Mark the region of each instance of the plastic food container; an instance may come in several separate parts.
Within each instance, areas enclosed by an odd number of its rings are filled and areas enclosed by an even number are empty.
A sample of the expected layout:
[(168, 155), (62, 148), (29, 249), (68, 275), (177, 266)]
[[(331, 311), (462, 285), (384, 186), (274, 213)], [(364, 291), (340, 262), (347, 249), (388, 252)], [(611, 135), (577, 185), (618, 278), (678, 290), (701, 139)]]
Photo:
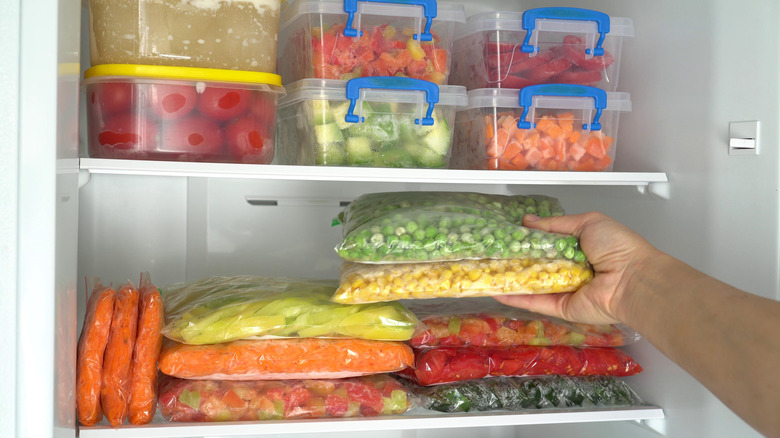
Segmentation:
[(296, 0), (285, 4), (280, 20), (279, 70), (285, 85), (305, 78), (318, 78), (347, 80), (364, 76), (405, 76), (447, 85), (455, 23), (465, 23), (466, 17), (463, 5), (451, 3), (438, 3), (434, 0), (373, 1), (369, 0)]
[(469, 89), (488, 88), (518, 88), (545, 83), (563, 83), (594, 86), (609, 91), (617, 91), (621, 49), (624, 37), (634, 37), (633, 21), (627, 18), (611, 17), (601, 12), (575, 8), (549, 7), (528, 10), (524, 12), (489, 12), (470, 16), (466, 24), (457, 28), (453, 51), (453, 62), (450, 83), (465, 86)]
[(103, 65), (87, 69), (82, 87), (86, 105), (88, 156), (99, 158), (224, 162), (266, 164), (273, 161), (278, 97), (284, 93), (279, 76), (275, 74), (226, 70), (134, 65)]
[(562, 171), (612, 171), (615, 154), (620, 112), (631, 111), (630, 95), (626, 93), (610, 93), (598, 88), (579, 85), (559, 84), (546, 84), (526, 87), (520, 90), (500, 89), (481, 89), (469, 91), (469, 106), (457, 113), (455, 129), (455, 144), (450, 167), (463, 169), (541, 170)]
[(447, 168), (449, 161), (456, 108), (467, 104), (467, 96), (464, 86), (441, 86), (417, 79), (398, 77), (364, 77), (348, 81), (317, 79), (307, 79), (288, 85), (288, 95), (279, 103), (279, 164), (419, 168)]
[(92, 66), (107, 64), (142, 64), (227, 69), (275, 73), (277, 57), (276, 53), (280, 6), (279, 0), (89, 0), (90, 57)]

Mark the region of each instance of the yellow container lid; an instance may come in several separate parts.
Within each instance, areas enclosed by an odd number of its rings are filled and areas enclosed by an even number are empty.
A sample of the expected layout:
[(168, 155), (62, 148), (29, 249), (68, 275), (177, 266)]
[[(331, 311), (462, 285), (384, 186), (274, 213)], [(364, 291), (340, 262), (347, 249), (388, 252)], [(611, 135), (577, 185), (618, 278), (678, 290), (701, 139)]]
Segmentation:
[(104, 64), (92, 67), (85, 71), (84, 78), (86, 79), (110, 76), (135, 77), (197, 81), (208, 81), (271, 85), (282, 87), (281, 75), (269, 73), (220, 69), (147, 65), (127, 64)]

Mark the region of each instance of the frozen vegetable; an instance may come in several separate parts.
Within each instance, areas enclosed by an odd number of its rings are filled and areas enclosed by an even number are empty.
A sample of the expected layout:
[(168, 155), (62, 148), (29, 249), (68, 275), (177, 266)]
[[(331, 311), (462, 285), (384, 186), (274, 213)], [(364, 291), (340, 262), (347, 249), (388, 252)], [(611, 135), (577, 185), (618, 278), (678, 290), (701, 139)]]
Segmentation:
[(542, 376), (538, 377), (496, 377), (425, 387), (412, 384), (407, 384), (413, 393), (420, 398), (421, 405), (432, 410), (444, 412), (461, 412), (499, 410), (517, 411), (532, 409), (640, 406), (644, 403), (627, 384), (619, 378), (611, 376), (593, 376), (579, 377), (557, 376)]
[(87, 304), (87, 308), (81, 334), (78, 343), (76, 397), (77, 416), (80, 423), (85, 426), (91, 426), (102, 420), (103, 414), (100, 401), (104, 354), (109, 336), (116, 298), (116, 292), (112, 287), (103, 285), (100, 281), (96, 280)]
[(471, 193), (449, 192), (400, 192), (363, 195), (350, 204), (339, 216), (343, 229), (343, 240), (335, 249), (344, 260), (367, 263), (376, 262), (422, 262), (470, 259), (511, 259), (522, 258), (572, 260), (581, 263), (587, 262), (576, 237), (544, 232), (523, 227), (520, 223), (524, 214), (533, 213), (541, 216), (563, 214), (562, 209), (556, 209), (549, 198), (499, 196)]
[(103, 371), (102, 375), (103, 379), (101, 390), (101, 404), (106, 418), (113, 427), (120, 426), (126, 420), (130, 391), (132, 357), (137, 334), (139, 291), (132, 283), (128, 282), (117, 291), (117, 298), (115, 303), (110, 332), (104, 355)]
[(240, 380), (255, 380), (339, 378), (398, 371), (410, 365), (414, 359), (410, 346), (400, 342), (364, 340), (352, 338), (331, 339), (309, 338), (289, 338), (291, 339), (244, 340), (208, 345), (189, 345), (170, 342), (164, 344), (159, 363), (160, 371), (170, 376), (193, 379)]
[(203, 380), (186, 380), (165, 376), (161, 379), (160, 410), (163, 417), (171, 421), (194, 422), (225, 421), (241, 421), (314, 418), (364, 417), (402, 414), (411, 408), (416, 400), (405, 386), (386, 373), (345, 379), (321, 380), (237, 381)]
[(137, 425), (150, 423), (156, 411), (157, 391), (157, 364), (161, 348), (163, 320), (164, 316), (163, 302), (158, 288), (152, 283), (148, 273), (143, 273), (139, 285), (139, 305), (138, 326), (134, 349), (131, 374), (130, 393), (128, 407), (128, 419), (131, 424)]
[[(415, 31), (411, 28), (399, 28), (386, 24), (361, 29), (362, 37), (349, 37), (344, 35), (345, 22), (327, 26), (310, 28), (311, 38), (313, 72), (316, 78), (349, 80), (356, 77), (367, 76), (404, 76), (433, 82), (437, 84), (445, 84), (449, 66), (448, 52), (443, 48), (438, 36), (433, 32), (433, 41), (420, 41), (414, 38)], [(296, 34), (287, 46), (295, 50), (304, 51), (309, 42), (305, 38), (310, 29), (305, 29)], [(282, 67), (308, 70), (307, 66), (288, 65), (283, 60)], [(304, 77), (306, 74), (299, 73), (293, 77)]]
[[(441, 106), (433, 107), (433, 125), (422, 125), (414, 121), (420, 116), (414, 114), (415, 104), (398, 102), (363, 102), (362, 107), (363, 122), (345, 122), (350, 100), (311, 100), (280, 109), (280, 137), (288, 151), (282, 152), (284, 164), (416, 168), (444, 168), (448, 166), (452, 141), (452, 131), (447, 119), (454, 120), (454, 109)], [(305, 127), (297, 126), (300, 120), (308, 121)]]
[(602, 131), (584, 131), (579, 127), (583, 124), (571, 112), (549, 111), (537, 110), (536, 127), (532, 129), (518, 129), (517, 122), (522, 113), (519, 109), (515, 111), (506, 111), (475, 118), (468, 110), (459, 116), (457, 138), (459, 145), (464, 145), (463, 152), (453, 164), (454, 167), (476, 169), (572, 171), (603, 171), (611, 169), (614, 155), (614, 139)]
[(175, 285), (165, 289), (167, 323), (163, 331), (165, 336), (176, 341), (189, 344), (209, 344), (249, 338), (276, 337), (350, 337), (366, 339), (395, 341), (408, 340), (413, 333), (418, 322), (414, 315), (398, 303), (351, 305), (335, 303), (330, 300), (336, 289), (336, 282), (248, 276), (214, 277), (190, 283)]
[(462, 297), (569, 292), (577, 290), (593, 279), (592, 269), (586, 264), (567, 260), (554, 260), (518, 258), (499, 260), (487, 259), (413, 263), (374, 264), (344, 262), (341, 271), (341, 283), (333, 298), (338, 303), (367, 303), (416, 298)]
[(476, 379), (491, 376), (529, 376), (550, 375), (583, 376), (601, 375), (621, 377), (635, 375), (642, 371), (642, 367), (629, 355), (623, 351), (612, 347), (530, 346), (515, 346), (511, 347), (439, 347), (427, 349), (415, 349), (415, 358), (414, 365), (398, 373), (422, 386)]
[(639, 339), (639, 334), (622, 325), (596, 325), (575, 323), (504, 305), (492, 299), (469, 298), (457, 299), (419, 300), (410, 301), (404, 304), (422, 320), (409, 344), (416, 348), (443, 346), (459, 347), (464, 346), (493, 347), (505, 347), (519, 345), (558, 345), (585, 346), (607, 346), (612, 347), (626, 345)]

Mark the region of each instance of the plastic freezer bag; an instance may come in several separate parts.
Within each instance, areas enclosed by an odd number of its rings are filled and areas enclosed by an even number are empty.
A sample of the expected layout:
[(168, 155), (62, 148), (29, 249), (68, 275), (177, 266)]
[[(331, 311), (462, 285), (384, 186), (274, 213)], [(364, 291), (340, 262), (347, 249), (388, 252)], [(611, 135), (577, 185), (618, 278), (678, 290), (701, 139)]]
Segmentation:
[(576, 237), (529, 229), (521, 225), (523, 215), (530, 213), (545, 216), (564, 214), (558, 203), (554, 198), (533, 196), (510, 196), (460, 192), (394, 192), (363, 195), (348, 205), (336, 221), (344, 224), (342, 241), (335, 249), (344, 260), (366, 263), (419, 262), (471, 259), (503, 259), (522, 258), (571, 260), (584, 263), (586, 258)]
[(616, 347), (633, 343), (640, 339), (640, 334), (625, 326), (614, 324), (597, 325), (576, 323), (501, 304), (495, 300), (488, 298), (461, 298), (457, 299), (415, 300), (404, 303), (422, 321), (409, 342), (412, 347), (419, 348), (443, 346), (462, 347), (468, 346), (487, 347), (506, 347), (520, 345), (555, 345)]
[(165, 376), (161, 379), (160, 392), (160, 409), (162, 416), (170, 421), (193, 422), (269, 420), (281, 419), (360, 417), (402, 414), (416, 404), (416, 399), (405, 386), (387, 374), (379, 374), (346, 379), (315, 380), (247, 381), (187, 380)]
[(542, 376), (538, 377), (496, 377), (425, 387), (409, 383), (407, 385), (420, 400), (420, 404), (427, 409), (443, 412), (462, 412), (499, 410), (516, 411), (536, 409), (609, 407), (642, 406), (643, 402), (628, 384), (619, 378), (611, 376), (594, 376), (578, 377), (556, 376)]
[(364, 340), (351, 338), (333, 339), (309, 338), (292, 338), (265, 340), (243, 340), (211, 345), (188, 345), (171, 342), (164, 344), (158, 367), (162, 373), (175, 377), (191, 379), (242, 380), (311, 379), (341, 378), (398, 371), (412, 364), (414, 355), (410, 347), (403, 342)]
[(396, 341), (409, 340), (418, 322), (414, 315), (398, 303), (355, 305), (338, 304), (331, 300), (337, 285), (332, 281), (324, 281), (248, 276), (232, 277), (214, 277), (186, 284), (176, 285), (165, 289), (166, 323), (162, 333), (169, 339), (188, 344), (209, 344), (249, 338), (280, 337), (351, 337), (365, 339)]
[(589, 264), (566, 260), (518, 258), (500, 260), (488, 259), (448, 261), (420, 263), (369, 264), (365, 263), (344, 263), (341, 270), (339, 287), (334, 296), (334, 301), (345, 303), (364, 303), (408, 299), (451, 297), (473, 297), (503, 295), (553, 293), (576, 291), (593, 279), (593, 271)]
[(609, 347), (592, 347), (582, 348), (566, 346), (516, 346), (512, 347), (445, 347), (415, 350), (415, 360), (412, 366), (398, 373), (422, 386), (469, 380), (492, 376), (533, 376), (550, 375), (583, 376), (600, 375), (621, 377), (635, 375), (642, 371), (642, 367), (629, 355), (621, 350)]

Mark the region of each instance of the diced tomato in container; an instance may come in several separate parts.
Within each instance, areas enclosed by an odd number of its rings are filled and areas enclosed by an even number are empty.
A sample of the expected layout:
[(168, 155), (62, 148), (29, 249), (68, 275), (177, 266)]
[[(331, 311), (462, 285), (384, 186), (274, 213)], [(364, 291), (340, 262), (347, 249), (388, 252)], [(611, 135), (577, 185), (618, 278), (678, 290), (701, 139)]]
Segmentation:
[(469, 17), (465, 25), (457, 27), (453, 45), (450, 83), (466, 86), (468, 90), (483, 88), (521, 88), (526, 86), (549, 83), (563, 83), (593, 86), (609, 91), (617, 91), (620, 55), (623, 39), (634, 35), (633, 22), (630, 18), (611, 17), (603, 13), (586, 9), (549, 7), (517, 12), (496, 11), (477, 14)]
[(87, 70), (82, 86), (87, 112), (88, 156), (95, 158), (218, 162), (269, 164), (274, 160), (276, 127), (276, 115), (279, 96), (284, 94), (280, 76), (269, 73), (195, 68), (113, 64), (96, 66)]
[[(564, 84), (547, 84), (526, 87), (522, 89), (481, 89), (469, 91), (469, 105), (457, 112), (456, 118), (451, 168), (464, 169), (574, 171), (612, 171), (615, 158), (619, 113), (631, 110), (630, 96), (626, 93), (608, 93), (598, 88)], [(527, 104), (521, 106), (520, 99), (525, 99)]]
[[(439, 86), (431, 82), (412, 78), (383, 76), (356, 78), (348, 81), (313, 79), (305, 79), (286, 86), (288, 93), (279, 103), (279, 143), (278, 164), (377, 167), (420, 168), (448, 168), (450, 158), (456, 109), (467, 104), (466, 88), (459, 86)], [(434, 95), (439, 99), (435, 102), (430, 102)], [(354, 100), (349, 97), (354, 92)]]
[[(334, 79), (346, 80), (366, 76), (401, 76), (430, 81), (439, 85), (447, 84), (449, 71), (454, 30), (456, 23), (466, 23), (464, 5), (425, 0), (419, 5), (376, 2), (369, 0), (347, 2), (332, 0), (296, 0), (282, 8), (279, 30), (278, 71), (285, 85), (307, 78)], [(353, 5), (355, 10), (348, 13), (348, 4)]]

